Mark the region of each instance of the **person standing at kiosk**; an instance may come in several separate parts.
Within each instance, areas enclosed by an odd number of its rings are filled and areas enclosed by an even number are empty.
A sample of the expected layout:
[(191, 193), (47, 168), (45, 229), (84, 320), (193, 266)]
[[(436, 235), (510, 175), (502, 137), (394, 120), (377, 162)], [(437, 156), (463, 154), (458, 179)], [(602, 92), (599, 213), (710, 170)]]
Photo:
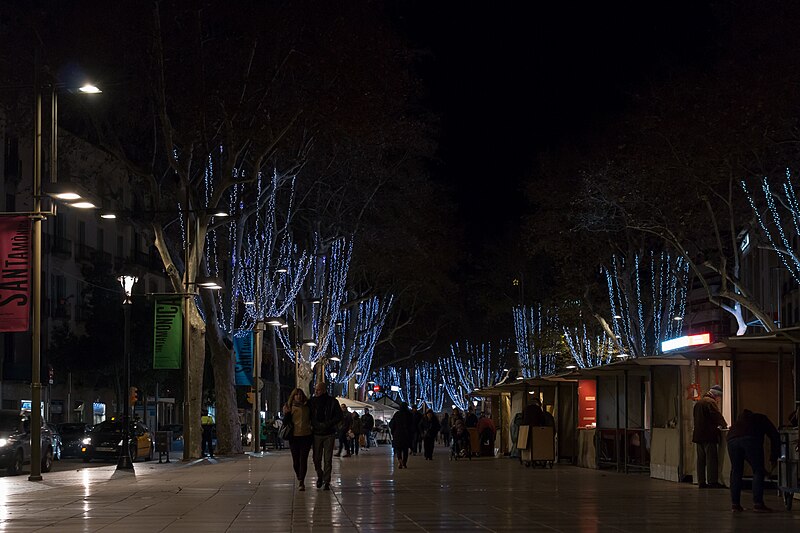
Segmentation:
[(726, 488), (718, 481), (719, 466), (718, 455), (720, 439), (720, 428), (726, 428), (727, 424), (721, 413), (717, 403), (722, 396), (722, 386), (714, 385), (709, 390), (694, 406), (693, 411), (694, 427), (692, 440), (696, 445), (696, 469), (699, 488)]

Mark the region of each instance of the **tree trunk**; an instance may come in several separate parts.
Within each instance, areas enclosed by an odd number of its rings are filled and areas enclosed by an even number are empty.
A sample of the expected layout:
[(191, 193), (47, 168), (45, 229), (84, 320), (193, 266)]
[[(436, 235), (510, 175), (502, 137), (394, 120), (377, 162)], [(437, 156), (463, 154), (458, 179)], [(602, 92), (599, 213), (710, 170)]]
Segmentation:
[(183, 421), (184, 431), (184, 446), (188, 447), (188, 458), (201, 458), (202, 433), (201, 422), (202, 390), (205, 356), (205, 324), (202, 320), (196, 306), (192, 303), (189, 307), (190, 333), (190, 359), (188, 365), (188, 377), (189, 383), (184, 383), (184, 402), (188, 402), (188, 419)]
[(241, 433), (241, 424), (239, 418), (235, 390), (234, 358), (232, 350), (228, 349), (224, 344), (220, 345), (215, 344), (211, 349), (212, 365), (215, 382), (217, 441), (217, 451), (218, 455), (239, 454), (243, 452)]
[(308, 395), (310, 394), (310, 386), (313, 375), (313, 370), (310, 365), (304, 357), (301, 357), (298, 364), (296, 364), (297, 374), (297, 387), (300, 388)]
[(223, 340), (221, 330), (215, 326), (211, 326), (208, 330), (208, 342), (211, 355), (211, 362), (214, 376), (216, 409), (217, 447), (216, 453), (220, 455), (238, 454), (243, 453), (241, 433), (241, 424), (239, 419), (235, 388), (234, 354), (231, 347), (227, 346)]
[(272, 353), (273, 371), (273, 382), (274, 386), (272, 392), (272, 398), (270, 398), (270, 411), (276, 412), (280, 410), (281, 400), (280, 362), (278, 353), (275, 328), (270, 327), (270, 349)]

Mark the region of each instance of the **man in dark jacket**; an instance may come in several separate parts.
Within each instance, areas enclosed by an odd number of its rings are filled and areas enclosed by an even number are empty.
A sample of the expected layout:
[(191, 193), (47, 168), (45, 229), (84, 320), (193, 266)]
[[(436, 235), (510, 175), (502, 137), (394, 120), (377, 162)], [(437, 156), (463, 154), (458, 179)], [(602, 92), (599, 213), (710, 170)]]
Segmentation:
[(314, 396), (309, 402), (310, 406), (312, 430), (314, 436), (313, 449), (313, 461), (317, 474), (316, 486), (325, 490), (330, 490), (333, 449), (336, 430), (338, 425), (342, 418), (342, 411), (337, 401), (327, 393), (326, 384), (322, 382), (318, 382), (315, 387)]
[(422, 419), (422, 415), (417, 408), (414, 404), (411, 409), (412, 420), (411, 449), (412, 456), (421, 450), (422, 436), (420, 425)]
[(763, 498), (763, 485), (766, 472), (764, 464), (764, 455), (763, 448), (765, 436), (770, 438), (770, 457), (771, 469), (776, 464), (780, 450), (780, 434), (770, 420), (764, 414), (754, 413), (745, 409), (730, 428), (727, 439), (728, 452), (731, 463), (730, 488), (731, 493), (732, 511), (736, 512), (743, 510), (740, 503), (744, 462), (746, 460), (751, 466), (753, 473), (752, 487), (754, 506), (753, 510), (757, 512), (769, 512), (772, 510), (765, 506)]
[(714, 384), (709, 390), (694, 406), (693, 411), (694, 427), (692, 440), (696, 445), (696, 469), (699, 488), (725, 488), (718, 481), (718, 448), (720, 440), (720, 428), (726, 428), (727, 424), (719, 409), (717, 402), (722, 395), (722, 387)]
[(369, 449), (370, 447), (371, 433), (374, 428), (375, 423), (374, 418), (370, 413), (369, 409), (365, 407), (365, 412), (361, 419), (362, 425), (362, 429), (365, 436), (366, 442), (366, 448)]
[(534, 397), (531, 401), (531, 404), (524, 409), (523, 416), (521, 424), (534, 427), (546, 426), (546, 418), (539, 399)]
[(476, 414), (473, 406), (469, 406), (468, 410), (468, 414), (466, 416), (465, 420), (465, 424), (467, 428), (472, 428), (476, 427), (478, 422), (478, 418)]
[(350, 438), (348, 435), (352, 428), (352, 416), (347, 407), (343, 402), (341, 405), (342, 417), (338, 427), (338, 433), (339, 445), (337, 453), (335, 454), (337, 457), (341, 456), (342, 450), (345, 449), (345, 457), (351, 457), (350, 448)]

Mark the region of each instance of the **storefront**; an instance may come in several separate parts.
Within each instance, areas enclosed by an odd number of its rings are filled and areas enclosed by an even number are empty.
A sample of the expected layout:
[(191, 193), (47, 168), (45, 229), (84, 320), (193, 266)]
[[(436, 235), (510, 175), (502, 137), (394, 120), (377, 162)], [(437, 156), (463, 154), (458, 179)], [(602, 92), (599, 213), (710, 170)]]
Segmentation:
[(578, 465), (588, 468), (612, 468), (621, 472), (650, 471), (653, 477), (676, 480), (680, 479), (680, 429), (683, 417), (681, 391), (684, 369), (690, 365), (686, 359), (679, 357), (648, 357), (623, 361), (575, 372), (578, 378)]
[[(796, 381), (797, 354), (796, 347), (800, 339), (800, 328), (791, 328), (761, 335), (724, 338), (711, 344), (680, 350), (680, 356), (691, 361), (693, 373), (689, 381), (696, 386), (697, 393), (704, 394), (712, 384), (723, 385), (721, 412), (729, 425), (734, 422), (737, 415), (744, 409), (765, 414), (778, 428), (788, 426), (789, 417), (796, 407), (798, 388)], [(685, 473), (696, 480), (695, 463), (695, 449), (691, 442), (693, 423), (691, 409), (694, 402), (690, 400), (683, 426), (682, 442), (684, 449), (683, 460)], [(726, 448), (723, 444), (720, 448), (720, 478), (727, 486), (730, 469)], [(749, 475), (749, 468), (746, 464), (746, 475)]]
[(576, 430), (577, 408), (577, 380), (562, 376), (549, 376), (551, 377), (529, 378), (474, 391), (472, 396), (484, 398), (484, 404), (490, 406), (491, 415), (498, 430), (495, 446), (503, 454), (512, 453), (515, 434), (525, 408), (530, 404), (533, 397), (538, 397), (542, 403), (542, 407), (553, 415), (556, 422), (556, 448), (558, 461), (575, 463), (577, 456)]

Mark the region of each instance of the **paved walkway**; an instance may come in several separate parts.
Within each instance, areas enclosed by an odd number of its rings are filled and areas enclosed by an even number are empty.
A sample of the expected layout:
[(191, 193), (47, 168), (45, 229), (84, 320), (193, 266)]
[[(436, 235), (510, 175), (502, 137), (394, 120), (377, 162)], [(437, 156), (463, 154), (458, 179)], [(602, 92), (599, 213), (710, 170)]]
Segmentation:
[[(766, 516), (749, 512), (733, 515), (729, 510), (727, 490), (699, 490), (692, 485), (653, 480), (645, 475), (598, 472), (570, 466), (556, 466), (553, 470), (526, 469), (508, 458), (450, 462), (445, 449), (439, 448), (433, 462), (412, 455), (408, 469), (395, 469), (388, 448), (381, 447), (351, 458), (334, 458), (334, 480), (332, 492), (314, 490), (314, 474), (309, 474), (307, 492), (297, 492), (288, 451), (278, 451), (261, 458), (246, 456), (185, 464), (136, 463), (136, 475), (115, 473), (113, 465), (46, 474), (43, 483), (28, 482), (26, 476), (0, 478), (0, 531), (52, 531), (62, 533), (98, 531), (119, 533), (180, 532), (314, 531), (405, 532), (444, 531), (575, 531), (583, 532), (704, 531), (800, 531), (800, 509), (785, 513), (774, 491), (768, 493), (767, 504), (779, 511)], [(746, 508), (751, 493), (743, 494)]]

